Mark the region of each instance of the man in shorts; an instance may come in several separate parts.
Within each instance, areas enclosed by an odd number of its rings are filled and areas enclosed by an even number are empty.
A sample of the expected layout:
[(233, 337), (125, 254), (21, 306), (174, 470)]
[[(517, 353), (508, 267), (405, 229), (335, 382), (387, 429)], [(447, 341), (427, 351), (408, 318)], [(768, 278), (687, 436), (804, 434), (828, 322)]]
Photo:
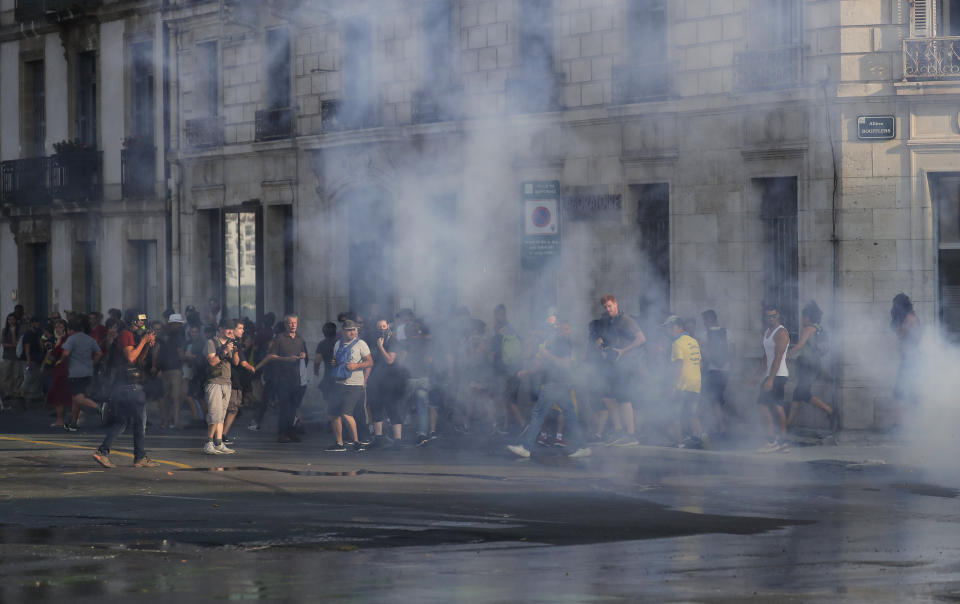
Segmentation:
[[(364, 447), (358, 442), (357, 425), (354, 416), (355, 410), (363, 405), (365, 394), (365, 370), (373, 366), (371, 350), (365, 341), (359, 339), (359, 329), (357, 323), (348, 319), (342, 323), (342, 339), (334, 345), (334, 356), (330, 368), (336, 375), (332, 404), (327, 408), (336, 442), (325, 450), (329, 452), (345, 452), (350, 448), (358, 452), (365, 451)], [(346, 425), (350, 447), (345, 442), (343, 436), (344, 423)]]
[(201, 452), (210, 455), (231, 454), (236, 452), (223, 443), (223, 428), (230, 401), (232, 388), (231, 368), (239, 363), (237, 346), (234, 340), (236, 321), (231, 319), (221, 319), (217, 334), (205, 344), (204, 354), (208, 365), (208, 372), (204, 390), (207, 406), (208, 439)]
[(617, 446), (637, 446), (634, 411), (632, 400), (636, 392), (634, 387), (639, 367), (639, 348), (645, 344), (646, 340), (642, 330), (634, 319), (620, 310), (617, 299), (609, 293), (600, 298), (604, 313), (598, 326), (599, 333), (593, 344), (601, 351), (607, 365), (606, 388), (603, 399), (611, 416), (618, 414), (625, 433), (617, 435), (610, 444)]
[[(663, 324), (671, 341), (671, 363), (674, 368), (675, 376), (672, 391), (672, 397), (678, 413), (678, 419), (674, 427), (678, 448), (698, 448), (709, 449), (710, 445), (709, 438), (703, 430), (697, 415), (702, 385), (701, 362), (701, 352), (699, 344), (687, 331), (681, 318), (673, 314)], [(687, 438), (683, 438), (684, 430), (688, 434)]]
[(102, 356), (102, 352), (97, 342), (85, 332), (82, 324), (75, 320), (68, 323), (68, 337), (62, 347), (62, 356), (56, 363), (68, 362), (68, 377), (71, 389), (72, 403), (72, 420), (67, 429), (75, 432), (81, 409), (84, 407), (97, 410), (102, 419), (103, 408), (87, 396), (91, 386), (94, 373), (94, 365)]
[(769, 304), (764, 306), (764, 319), (766, 326), (762, 342), (763, 354), (760, 366), (754, 380), (762, 375), (762, 389), (757, 401), (768, 433), (768, 441), (758, 452), (788, 451), (786, 440), (786, 414), (784, 398), (785, 385), (789, 376), (786, 360), (790, 339), (787, 329), (782, 325), (777, 307)]

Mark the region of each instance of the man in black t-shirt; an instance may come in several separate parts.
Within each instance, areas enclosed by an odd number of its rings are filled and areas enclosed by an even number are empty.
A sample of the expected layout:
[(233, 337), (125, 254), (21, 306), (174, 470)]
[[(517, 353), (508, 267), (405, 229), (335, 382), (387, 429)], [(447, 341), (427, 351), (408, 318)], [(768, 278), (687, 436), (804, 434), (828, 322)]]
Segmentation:
[(41, 340), (41, 323), (40, 318), (34, 316), (29, 319), (29, 326), (23, 337), (22, 355), (21, 359), (24, 363), (24, 374), (21, 389), (21, 393), (25, 401), (30, 401), (42, 398), (41, 385), (41, 373), (45, 355)]
[(272, 366), (274, 385), (278, 403), (278, 441), (284, 443), (301, 441), (294, 428), (294, 420), (306, 389), (301, 386), (300, 362), (308, 363), (307, 349), (304, 339), (297, 334), (298, 316), (290, 314), (284, 318), (284, 332), (276, 336), (271, 343), (267, 356), (257, 365), (256, 370), (269, 362)]
[(636, 393), (636, 376), (638, 369), (639, 350), (646, 342), (644, 334), (634, 319), (620, 311), (616, 298), (608, 293), (600, 299), (605, 312), (600, 321), (594, 344), (600, 351), (607, 364), (603, 400), (611, 416), (619, 415), (625, 433), (617, 435), (611, 443), (615, 446), (635, 446), (639, 444), (635, 435), (635, 424), (634, 409), (631, 401)]

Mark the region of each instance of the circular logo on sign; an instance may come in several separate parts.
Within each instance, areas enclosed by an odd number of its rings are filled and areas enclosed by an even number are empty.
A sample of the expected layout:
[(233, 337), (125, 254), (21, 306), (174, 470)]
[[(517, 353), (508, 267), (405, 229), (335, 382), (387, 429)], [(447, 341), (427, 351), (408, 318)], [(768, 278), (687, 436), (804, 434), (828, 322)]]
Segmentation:
[(538, 206), (532, 211), (531, 220), (534, 225), (539, 228), (545, 228), (551, 223), (551, 213), (549, 209), (543, 206)]

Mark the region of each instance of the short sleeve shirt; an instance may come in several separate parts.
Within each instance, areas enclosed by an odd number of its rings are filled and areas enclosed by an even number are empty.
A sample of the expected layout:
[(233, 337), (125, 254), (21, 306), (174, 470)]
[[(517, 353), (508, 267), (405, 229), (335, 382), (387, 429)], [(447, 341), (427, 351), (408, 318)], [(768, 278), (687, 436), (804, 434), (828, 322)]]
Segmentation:
[[(352, 363), (357, 363), (361, 362), (363, 358), (371, 355), (370, 349), (366, 342), (360, 339), (357, 339), (350, 350), (347, 362)], [(363, 370), (354, 370), (346, 380), (337, 380), (337, 384), (342, 384), (350, 386), (364, 386), (364, 374)], [(334, 356), (344, 344), (342, 341), (337, 341), (334, 347)]]
[(94, 358), (96, 354), (100, 352), (100, 348), (96, 341), (90, 336), (81, 332), (77, 332), (68, 337), (62, 348), (70, 352), (68, 359), (68, 377), (73, 378), (92, 377), (94, 374)]
[(686, 333), (674, 340), (671, 350), (671, 362), (682, 361), (680, 375), (675, 386), (677, 390), (699, 393), (701, 392), (701, 352), (698, 342)]
[[(220, 358), (218, 365), (210, 367), (210, 376), (206, 383), (229, 385), (231, 384), (231, 367), (232, 363), (228, 360)], [(205, 363), (209, 356), (217, 354), (217, 348), (220, 342), (215, 339), (207, 340), (204, 350)]]
[[(292, 338), (286, 333), (282, 333), (275, 338), (271, 345), (271, 351), (281, 357), (293, 357), (307, 352), (306, 344), (303, 338), (298, 335)], [(275, 361), (271, 363), (275, 372), (275, 378), (282, 380), (300, 380), (299, 363)]]

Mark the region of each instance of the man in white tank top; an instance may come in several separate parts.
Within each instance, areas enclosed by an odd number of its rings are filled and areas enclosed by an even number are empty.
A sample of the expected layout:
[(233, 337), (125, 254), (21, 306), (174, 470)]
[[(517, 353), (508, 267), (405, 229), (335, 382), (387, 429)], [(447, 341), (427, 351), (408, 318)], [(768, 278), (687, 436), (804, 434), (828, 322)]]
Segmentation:
[(763, 376), (761, 391), (757, 401), (768, 433), (768, 443), (758, 451), (765, 452), (784, 451), (789, 450), (786, 441), (786, 418), (784, 395), (785, 385), (789, 375), (786, 363), (786, 354), (789, 347), (790, 338), (787, 330), (781, 323), (778, 310), (774, 305), (768, 304), (764, 306), (764, 322), (766, 326), (762, 344), (764, 353), (754, 381)]

